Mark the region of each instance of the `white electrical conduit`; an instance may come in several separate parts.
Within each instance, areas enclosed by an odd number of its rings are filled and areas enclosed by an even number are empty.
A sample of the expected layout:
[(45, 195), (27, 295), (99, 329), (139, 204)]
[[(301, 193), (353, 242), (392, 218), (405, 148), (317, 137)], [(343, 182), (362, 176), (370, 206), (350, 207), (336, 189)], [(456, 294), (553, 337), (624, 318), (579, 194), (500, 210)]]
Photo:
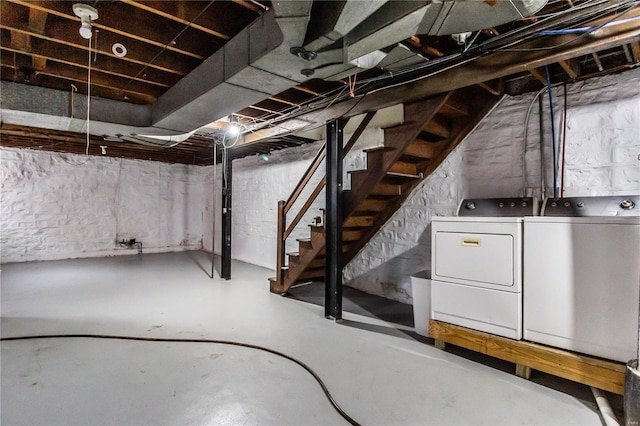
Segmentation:
[(606, 426), (621, 426), (611, 407), (608, 400), (604, 394), (601, 390), (591, 386), (591, 389), (601, 414), (604, 420)]

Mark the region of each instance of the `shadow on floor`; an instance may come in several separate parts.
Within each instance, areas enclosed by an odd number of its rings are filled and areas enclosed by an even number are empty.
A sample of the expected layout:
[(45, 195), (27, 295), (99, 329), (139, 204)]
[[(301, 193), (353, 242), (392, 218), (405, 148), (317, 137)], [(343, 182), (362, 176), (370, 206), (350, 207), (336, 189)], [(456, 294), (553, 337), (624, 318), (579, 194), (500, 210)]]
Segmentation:
[[(343, 290), (343, 311), (385, 321), (390, 325), (384, 326), (347, 320), (341, 320), (341, 324), (377, 333), (402, 336), (434, 346), (434, 340), (417, 334), (406, 327), (413, 327), (413, 306), (373, 295), (345, 286)], [(531, 381), (539, 384), (576, 397), (586, 405), (595, 410), (590, 387), (538, 371), (532, 371)], [(459, 347), (452, 345), (446, 345), (446, 351), (459, 356), (511, 374), (515, 373), (515, 364)], [(324, 282), (312, 282), (295, 286), (287, 292), (286, 297), (324, 307)], [(620, 419), (622, 418), (622, 397), (607, 392), (611, 405)]]
[[(346, 312), (379, 319), (391, 323), (407, 327), (413, 327), (413, 309), (412, 305), (402, 303), (381, 297), (373, 295), (345, 286), (343, 289), (343, 312)], [(315, 281), (295, 286), (288, 290), (285, 296), (294, 299), (324, 307), (324, 282)]]

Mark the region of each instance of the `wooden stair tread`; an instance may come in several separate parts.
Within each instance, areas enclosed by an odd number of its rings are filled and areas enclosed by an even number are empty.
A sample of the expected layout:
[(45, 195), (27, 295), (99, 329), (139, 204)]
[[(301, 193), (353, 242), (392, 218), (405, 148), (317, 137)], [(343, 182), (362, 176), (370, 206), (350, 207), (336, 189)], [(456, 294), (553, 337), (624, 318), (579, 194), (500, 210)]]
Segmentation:
[(423, 126), (422, 130), (427, 132), (431, 134), (439, 136), (443, 138), (449, 138), (452, 132), (449, 124), (440, 116), (436, 115), (433, 119), (428, 122)]
[(387, 172), (386, 174), (387, 176), (405, 178), (416, 179), (420, 179), (421, 177), (422, 176), (412, 174), (408, 174), (395, 172)]
[(304, 243), (311, 242), (311, 238), (300, 238), (296, 239), (296, 241)]
[(368, 148), (361, 150), (366, 153), (383, 152), (388, 152), (395, 151), (395, 148), (391, 147), (383, 146), (378, 147)]
[(286, 256), (293, 257), (299, 257), (300, 255), (300, 253), (298, 252), (291, 252), (286, 254), (288, 255)]
[(439, 112), (440, 114), (445, 115), (449, 117), (465, 117), (469, 115), (469, 106), (467, 101), (466, 103), (465, 96), (459, 91), (454, 93), (450, 96), (442, 107)]
[(356, 228), (372, 226), (374, 220), (373, 216), (367, 215), (353, 215), (347, 218), (343, 224), (343, 228)]
[(417, 175), (417, 171), (416, 164), (409, 162), (402, 161), (398, 160), (393, 163), (389, 169), (388, 173), (396, 173), (412, 175)]
[(418, 139), (416, 139), (408, 146), (403, 155), (406, 155), (424, 159), (431, 159), (435, 157), (439, 152), (442, 147), (441, 143), (428, 142)]

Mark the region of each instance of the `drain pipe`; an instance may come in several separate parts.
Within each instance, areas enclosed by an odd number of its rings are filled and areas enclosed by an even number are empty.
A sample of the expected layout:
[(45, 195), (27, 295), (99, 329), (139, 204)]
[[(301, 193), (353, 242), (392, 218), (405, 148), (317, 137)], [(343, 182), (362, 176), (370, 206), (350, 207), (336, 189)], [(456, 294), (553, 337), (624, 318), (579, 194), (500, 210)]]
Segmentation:
[(592, 392), (596, 401), (597, 405), (604, 420), (605, 426), (620, 426), (620, 424), (614, 413), (608, 400), (604, 394), (601, 390), (594, 387), (591, 387)]

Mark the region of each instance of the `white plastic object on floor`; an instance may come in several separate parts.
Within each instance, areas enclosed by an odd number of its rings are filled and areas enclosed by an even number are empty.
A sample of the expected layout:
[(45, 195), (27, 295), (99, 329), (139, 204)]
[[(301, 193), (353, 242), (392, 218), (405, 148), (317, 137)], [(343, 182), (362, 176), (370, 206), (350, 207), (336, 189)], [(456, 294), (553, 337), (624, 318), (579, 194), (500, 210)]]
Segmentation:
[(428, 328), (431, 310), (431, 269), (421, 271), (411, 276), (413, 305), (414, 323), (414, 328), (416, 333), (423, 336), (428, 337)]

